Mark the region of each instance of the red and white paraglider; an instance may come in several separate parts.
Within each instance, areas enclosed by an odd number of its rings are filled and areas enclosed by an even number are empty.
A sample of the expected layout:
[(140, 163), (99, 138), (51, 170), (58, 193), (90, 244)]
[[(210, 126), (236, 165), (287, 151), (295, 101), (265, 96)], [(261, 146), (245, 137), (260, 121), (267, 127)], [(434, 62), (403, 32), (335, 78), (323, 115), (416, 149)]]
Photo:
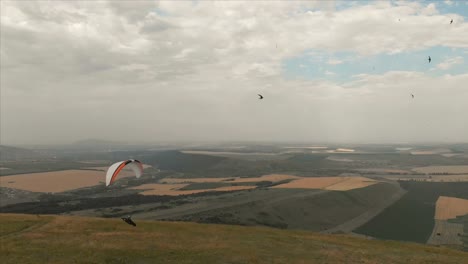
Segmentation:
[(116, 179), (120, 173), (124, 168), (128, 168), (132, 169), (135, 174), (135, 175), (138, 179), (143, 173), (143, 165), (140, 161), (133, 159), (128, 159), (130, 160), (122, 161), (118, 162), (111, 165), (107, 171), (106, 176), (106, 186), (108, 186), (112, 184)]

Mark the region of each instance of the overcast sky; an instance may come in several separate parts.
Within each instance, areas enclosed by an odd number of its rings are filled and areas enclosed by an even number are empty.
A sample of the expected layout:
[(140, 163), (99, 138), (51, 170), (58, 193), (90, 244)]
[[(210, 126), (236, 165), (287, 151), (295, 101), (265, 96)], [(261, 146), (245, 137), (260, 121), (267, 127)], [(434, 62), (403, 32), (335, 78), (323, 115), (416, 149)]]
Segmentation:
[[(359, 1), (355, 2), (311, 1), (294, 2), (286, 1), (261, 2), (219, 1), (128, 2), (120, 1), (74, 1), (1, 1), (1, 54), (0, 144), (35, 144), (70, 143), (77, 140), (93, 138), (128, 142), (261, 140), (267, 141), (354, 142), (468, 142), (468, 1)], [(258, 92), (264, 96), (263, 100), (258, 99)]]

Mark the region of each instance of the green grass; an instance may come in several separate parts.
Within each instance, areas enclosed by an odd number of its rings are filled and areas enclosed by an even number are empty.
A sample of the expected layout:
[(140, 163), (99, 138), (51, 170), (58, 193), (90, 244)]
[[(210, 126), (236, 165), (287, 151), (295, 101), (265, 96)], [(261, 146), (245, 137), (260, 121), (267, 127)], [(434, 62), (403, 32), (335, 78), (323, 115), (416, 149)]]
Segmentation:
[(0, 237), (2, 263), (161, 263), (410, 263), (468, 263), (468, 253), (460, 251), (417, 244), (388, 241), (374, 241), (342, 235), (324, 235), (308, 232), (280, 230), (268, 228), (165, 222), (136, 221), (137, 227), (130, 226), (117, 219), (80, 218), (76, 217), (16, 215), (0, 214), (0, 226), (13, 221), (43, 224), (21, 231), (17, 227), (8, 229), (16, 233)]

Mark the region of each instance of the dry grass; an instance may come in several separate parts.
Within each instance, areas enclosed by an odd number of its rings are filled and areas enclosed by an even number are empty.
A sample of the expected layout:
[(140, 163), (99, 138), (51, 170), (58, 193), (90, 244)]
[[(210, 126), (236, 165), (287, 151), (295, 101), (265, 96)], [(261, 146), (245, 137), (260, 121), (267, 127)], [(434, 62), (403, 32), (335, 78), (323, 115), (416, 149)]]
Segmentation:
[(0, 186), (5, 187), (30, 191), (37, 192), (50, 192), (52, 193), (65, 191), (85, 187), (97, 185), (105, 181), (105, 172), (100, 171), (82, 170), (65, 170), (61, 171), (38, 173), (33, 173), (0, 177)]
[(164, 263), (193, 263), (277, 263), (361, 263), (365, 264), (376, 263), (382, 264), (397, 263), (467, 263), (468, 253), (445, 248), (439, 248), (425, 245), (392, 241), (369, 240), (342, 235), (324, 235), (310, 232), (273, 229), (269, 228), (198, 224), (194, 223), (142, 221), (136, 219), (137, 227), (130, 226), (117, 219), (106, 219), (73, 217), (0, 214), (0, 226), (10, 234), (0, 237), (0, 252), (2, 263)]
[(436, 206), (435, 216), (434, 218), (438, 220), (445, 220), (455, 218), (458, 216), (460, 216), (468, 214), (468, 200), (456, 198), (452, 197), (440, 196), (437, 201)]
[(415, 171), (419, 173), (428, 173), (426, 174), (435, 173), (450, 173), (455, 174), (468, 173), (468, 166), (466, 165), (462, 165), (458, 166), (431, 166), (414, 168), (413, 171)]

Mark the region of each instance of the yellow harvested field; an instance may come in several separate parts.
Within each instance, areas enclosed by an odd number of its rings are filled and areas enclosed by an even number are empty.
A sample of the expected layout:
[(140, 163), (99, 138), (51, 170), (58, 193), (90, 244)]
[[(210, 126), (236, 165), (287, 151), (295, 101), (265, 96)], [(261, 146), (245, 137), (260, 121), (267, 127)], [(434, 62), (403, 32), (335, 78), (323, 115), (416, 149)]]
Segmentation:
[(220, 182), (225, 181), (232, 178), (165, 178), (158, 181), (161, 183), (173, 184), (184, 183), (194, 183), (213, 182)]
[(326, 190), (345, 191), (360, 188), (366, 187), (374, 184), (378, 182), (376, 181), (368, 178), (362, 177), (346, 177), (347, 179), (336, 184), (329, 186), (325, 188)]
[(452, 197), (440, 196), (437, 201), (435, 215), (434, 219), (439, 220), (445, 220), (455, 218), (458, 216), (460, 216), (468, 214), (468, 200), (464, 199), (456, 198)]
[(0, 177), (0, 186), (5, 187), (30, 191), (37, 192), (50, 192), (52, 193), (59, 192), (97, 185), (105, 181), (105, 172), (100, 171), (82, 170), (66, 170), (62, 171), (13, 175)]
[(362, 177), (317, 177), (315, 178), (300, 178), (284, 184), (271, 187), (274, 188), (283, 188), (306, 189), (320, 189), (331, 190), (344, 191), (359, 188), (366, 187), (373, 184), (377, 183), (377, 181), (368, 178)]
[(468, 166), (466, 165), (455, 166), (457, 165), (453, 166), (431, 166), (414, 168), (413, 171), (415, 171), (419, 173), (428, 173), (426, 174), (433, 173), (450, 173), (455, 174), (468, 173)]
[(189, 184), (145, 184), (140, 186), (130, 188), (130, 189), (145, 190), (145, 191), (139, 194), (146, 195), (167, 195), (172, 196), (185, 195), (205, 192), (212, 191), (228, 191), (243, 190), (255, 188), (257, 186), (228, 186), (212, 189), (190, 190), (179, 190)]
[(146, 184), (130, 189), (146, 190), (140, 194), (147, 195), (171, 195), (171, 196), (192, 194), (210, 191), (226, 191), (243, 190), (256, 188), (256, 186), (228, 186), (210, 189), (190, 190), (179, 190), (182, 188), (192, 183), (201, 183), (218, 182), (235, 183), (239, 184), (265, 181), (276, 182), (287, 180), (291, 180), (290, 182), (271, 187), (272, 188), (284, 188), (307, 189), (316, 189), (337, 190), (342, 191), (365, 187), (377, 183), (377, 181), (363, 177), (315, 177), (317, 178), (302, 177), (284, 174), (272, 174), (259, 177), (250, 178), (170, 178), (161, 179), (159, 184)]

